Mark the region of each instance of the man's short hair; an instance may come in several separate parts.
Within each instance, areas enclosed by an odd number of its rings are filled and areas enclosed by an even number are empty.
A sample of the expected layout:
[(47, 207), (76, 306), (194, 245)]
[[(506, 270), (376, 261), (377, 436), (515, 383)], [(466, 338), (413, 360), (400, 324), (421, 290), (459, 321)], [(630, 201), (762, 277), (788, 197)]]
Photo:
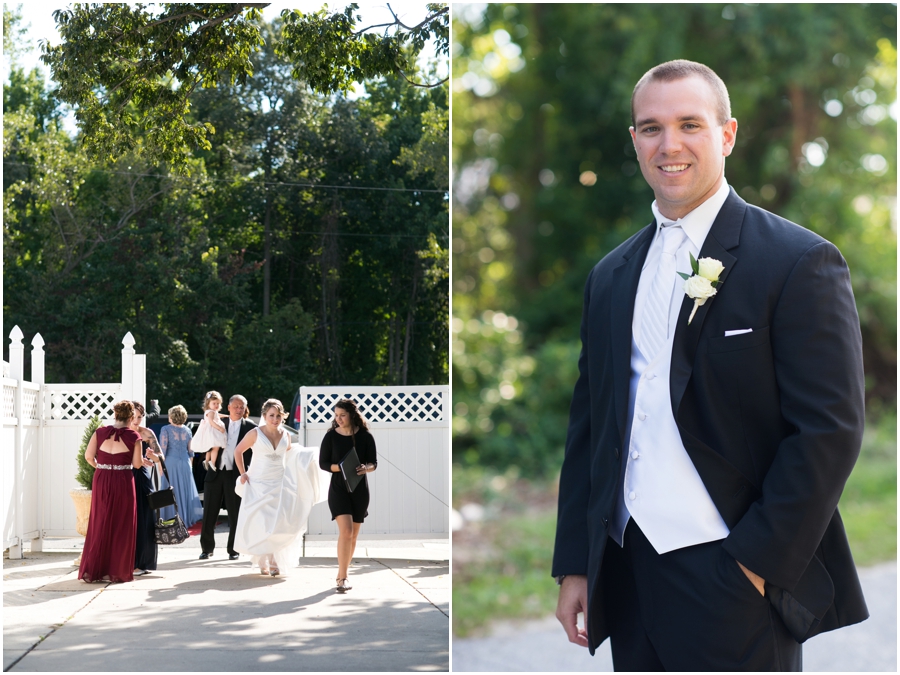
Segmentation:
[(235, 400), (235, 399), (239, 399), (243, 402), (246, 407), (248, 403), (247, 400), (244, 396), (237, 394), (233, 394), (229, 399), (229, 404)]
[(641, 87), (648, 82), (653, 81), (671, 82), (693, 76), (698, 76), (705, 80), (710, 86), (716, 99), (716, 106), (719, 125), (724, 125), (731, 117), (730, 99), (726, 86), (719, 76), (710, 68), (703, 64), (686, 60), (680, 59), (663, 63), (656, 66), (643, 75), (634, 88), (631, 101), (632, 126), (635, 126), (634, 102), (636, 94)]

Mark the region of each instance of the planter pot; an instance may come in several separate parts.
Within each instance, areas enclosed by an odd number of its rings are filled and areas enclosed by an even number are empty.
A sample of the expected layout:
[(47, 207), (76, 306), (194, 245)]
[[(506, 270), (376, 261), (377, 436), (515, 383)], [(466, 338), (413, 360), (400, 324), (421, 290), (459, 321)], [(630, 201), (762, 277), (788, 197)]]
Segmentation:
[(91, 505), (91, 490), (83, 488), (71, 489), (70, 494), (74, 502), (76, 513), (76, 530), (81, 536), (86, 536), (87, 532)]

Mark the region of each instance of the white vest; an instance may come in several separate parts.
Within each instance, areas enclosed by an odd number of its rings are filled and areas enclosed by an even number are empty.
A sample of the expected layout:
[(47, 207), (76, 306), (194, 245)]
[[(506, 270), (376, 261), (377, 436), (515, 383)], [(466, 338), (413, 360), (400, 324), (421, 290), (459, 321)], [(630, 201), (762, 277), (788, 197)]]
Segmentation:
[[(621, 545), (629, 516), (633, 518), (658, 553), (725, 538), (729, 530), (711, 499), (684, 447), (673, 415), (670, 391), (670, 375), (672, 348), (680, 309), (684, 297), (682, 283), (674, 283), (669, 316), (669, 338), (650, 363), (637, 345), (637, 337), (646, 307), (646, 298), (656, 270), (655, 264), (661, 244), (654, 240), (643, 270), (636, 295), (632, 333), (630, 382), (623, 489), (618, 494), (610, 536)], [(718, 191), (708, 200), (678, 221), (688, 234), (676, 256), (677, 271), (690, 272), (689, 252), (697, 256), (717, 214), (728, 195), (728, 184), (724, 182)], [(658, 223), (664, 220), (653, 202), (652, 206)]]
[(613, 536), (620, 544), (629, 513), (659, 554), (680, 548), (725, 538), (730, 532), (712, 501), (684, 447), (672, 412), (669, 381), (673, 338), (670, 337), (665, 348), (661, 349), (656, 358), (648, 364), (633, 338), (632, 343), (632, 375), (630, 391), (632, 416), (627, 449), (624, 488), (618, 496)]

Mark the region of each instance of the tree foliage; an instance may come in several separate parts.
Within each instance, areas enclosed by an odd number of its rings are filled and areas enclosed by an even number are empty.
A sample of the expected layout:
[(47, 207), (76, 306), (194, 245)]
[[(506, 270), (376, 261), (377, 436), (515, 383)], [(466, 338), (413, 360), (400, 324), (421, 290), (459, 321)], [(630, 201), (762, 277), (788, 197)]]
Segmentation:
[[(454, 402), (467, 414), (454, 420), (454, 456), (493, 465), (517, 464), (539, 474), (559, 464), (573, 381), (549, 384), (562, 368), (558, 356), (577, 348), (583, 286), (589, 269), (616, 245), (651, 221), (652, 192), (641, 175), (629, 135), (631, 92), (636, 81), (655, 64), (680, 57), (709, 64), (729, 86), (733, 114), (739, 122), (736, 149), (726, 163), (726, 179), (746, 200), (806, 226), (836, 244), (849, 262), (862, 327), (869, 407), (873, 412), (896, 401), (896, 58), (896, 7), (892, 5), (802, 5), (491, 4), (454, 7), (453, 259), (454, 271)], [(479, 347), (487, 332), (502, 330), (511, 320), (521, 341), (497, 343), (503, 353), (485, 360)], [(531, 375), (500, 363), (534, 359)], [(536, 428), (536, 419), (558, 431), (552, 436)], [(564, 397), (548, 390), (548, 386), (563, 386)]]
[[(53, 13), (63, 43), (54, 47), (44, 43), (42, 60), (50, 67), (59, 98), (75, 107), (75, 116), (87, 148), (93, 157), (108, 160), (128, 152), (144, 156), (148, 161), (174, 164), (183, 171), (189, 150), (209, 150), (216, 125), (190, 115), (193, 94), (198, 90), (246, 84), (254, 75), (253, 57), (267, 46), (262, 27), (262, 3), (162, 3), (150, 6), (118, 3), (84, 3)], [(415, 61), (428, 39), (434, 38), (436, 56), (448, 56), (449, 7), (445, 4), (428, 4), (428, 15), (418, 26), (405, 26), (399, 18), (380, 26), (358, 28), (358, 5), (352, 3), (342, 12), (330, 14), (325, 9), (307, 14), (294, 9), (282, 11), (283, 33), (268, 42), (269, 52), (285, 59), (292, 76), (321, 94), (348, 90), (354, 82), (387, 75), (402, 75), (415, 70)], [(385, 28), (380, 36), (369, 31), (373, 28)]]
[(134, 130), (134, 149), (112, 158), (98, 157), (60, 127), (60, 102), (36, 75), (14, 69), (4, 91), (4, 318), (8, 325), (19, 324), (27, 335), (40, 331), (46, 342), (48, 382), (117, 381), (122, 335), (131, 330), (147, 360), (148, 393), (166, 407), (179, 403), (194, 410), (207, 389), (247, 395), (253, 409), (271, 395), (288, 403), (299, 385), (355, 384), (371, 385), (444, 383), (448, 378), (448, 202), (445, 170), (429, 144), (448, 135), (448, 87), (417, 88), (398, 76), (367, 82), (368, 96), (352, 100), (320, 97), (295, 85), (289, 66), (273, 52), (281, 22), (259, 27), (266, 46), (249, 57), (254, 77), (192, 92), (186, 123), (217, 126), (208, 146), (186, 156), (182, 171), (176, 174), (139, 152), (148, 135), (139, 127)]
[[(294, 10), (281, 13), (285, 24), (282, 40), (276, 51), (294, 64), (293, 74), (296, 79), (306, 81), (315, 90), (323, 93), (348, 89), (353, 82), (360, 82), (375, 75), (398, 74), (415, 86), (437, 86), (434, 84), (424, 84), (408, 77), (408, 73), (415, 71), (415, 59), (431, 38), (435, 43), (435, 56), (446, 58), (449, 54), (449, 5), (445, 3), (430, 3), (426, 5), (428, 14), (419, 24), (407, 27), (388, 5), (393, 21), (358, 29), (359, 15), (355, 15), (359, 5), (350, 4), (342, 13), (331, 14), (325, 9), (305, 14)], [(374, 28), (385, 29), (381, 36), (370, 31)]]

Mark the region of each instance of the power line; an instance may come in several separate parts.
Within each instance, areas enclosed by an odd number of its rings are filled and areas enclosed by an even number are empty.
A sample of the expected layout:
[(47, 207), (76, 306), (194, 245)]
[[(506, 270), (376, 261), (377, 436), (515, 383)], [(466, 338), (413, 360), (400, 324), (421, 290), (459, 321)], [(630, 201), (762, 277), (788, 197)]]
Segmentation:
[[(311, 330), (318, 330), (324, 328), (328, 328), (337, 329), (344, 325), (373, 325), (380, 326), (390, 322), (390, 320), (383, 320), (381, 321), (358, 321), (354, 322), (332, 321), (325, 323), (320, 323), (312, 327)], [(442, 326), (447, 325), (447, 322), (440, 320), (434, 320), (432, 321), (417, 321), (409, 322), (413, 325), (437, 325)], [(406, 321), (402, 321), (402, 325), (406, 325)]]
[(384, 460), (422, 489), (442, 504), (449, 508), (448, 504), (417, 481), (406, 473), (395, 464), (391, 462), (387, 458), (381, 451), (378, 454), (379, 461)]
[(446, 239), (449, 235), (445, 233), (397, 234), (375, 234), (344, 232), (294, 232), (291, 234), (312, 235), (349, 236), (352, 237), (374, 237), (393, 238), (397, 237), (412, 238), (417, 238), (426, 237), (430, 234), (434, 234), (438, 239)]
[[(261, 185), (267, 187), (306, 187), (312, 189), (359, 190), (429, 193), (447, 194), (450, 189), (401, 188), (368, 186), (330, 185), (311, 183), (299, 183), (283, 181), (263, 181)], [(127, 171), (118, 171), (94, 168), (90, 170), (100, 173), (146, 177), (164, 178), (172, 180), (180, 179), (185, 180), (191, 180), (190, 178), (165, 174), (145, 173), (138, 173)], [(36, 168), (36, 164), (12, 161), (4, 159), (4, 165), (16, 165)], [(205, 180), (212, 182), (222, 182), (233, 183), (233, 179), (217, 178), (207, 176)]]

